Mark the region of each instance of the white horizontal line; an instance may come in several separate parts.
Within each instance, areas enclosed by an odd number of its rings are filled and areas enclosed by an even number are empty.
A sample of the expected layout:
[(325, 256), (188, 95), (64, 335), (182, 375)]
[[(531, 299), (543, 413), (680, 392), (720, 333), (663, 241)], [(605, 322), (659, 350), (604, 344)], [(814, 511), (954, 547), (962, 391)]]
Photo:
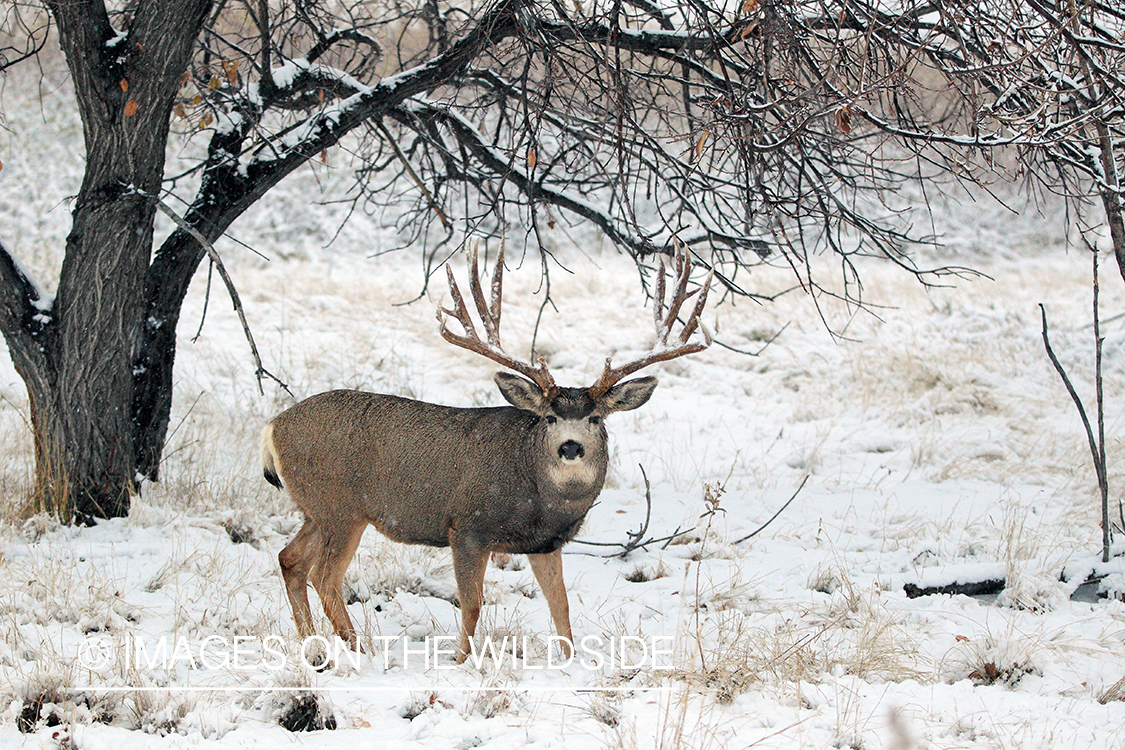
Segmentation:
[(529, 686), (512, 686), (508, 687), (492, 686), (417, 685), (413, 686), (358, 686), (354, 687), (336, 686), (317, 687), (279, 686), (74, 686), (64, 689), (68, 692), (95, 691), (108, 693), (145, 692), (327, 692), (454, 692), (458, 691), (493, 692), (531, 692), (538, 693), (561, 692), (577, 693), (592, 692), (661, 692), (674, 690), (672, 686), (637, 687), (621, 686), (589, 687)]

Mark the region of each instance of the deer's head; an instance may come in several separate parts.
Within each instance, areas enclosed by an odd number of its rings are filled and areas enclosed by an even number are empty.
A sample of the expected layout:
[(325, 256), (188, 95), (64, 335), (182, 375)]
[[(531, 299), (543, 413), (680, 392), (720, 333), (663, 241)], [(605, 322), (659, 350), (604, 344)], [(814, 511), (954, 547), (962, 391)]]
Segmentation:
[[(451, 343), (484, 356), (521, 375), (500, 371), (494, 378), (503, 397), (513, 406), (536, 416), (529, 439), (537, 446), (533, 452), (537, 475), (544, 476), (565, 495), (598, 494), (604, 481), (608, 457), (604, 418), (615, 412), (633, 410), (647, 403), (658, 383), (651, 375), (624, 381), (627, 376), (657, 362), (665, 361), (703, 350), (712, 342), (709, 334), (699, 319), (706, 301), (711, 273), (700, 287), (688, 292), (691, 263), (685, 252), (678, 252), (675, 259), (675, 288), (671, 300), (665, 309), (665, 270), (662, 256), (654, 292), (654, 320), (657, 336), (652, 352), (615, 369), (607, 358), (601, 377), (587, 388), (557, 386), (542, 357), (534, 364), (514, 359), (502, 350), (499, 333), (502, 291), (503, 250), (501, 246), (491, 284), (491, 301), (486, 303), (480, 280), (475, 247), (470, 253), (470, 290), (487, 339), (480, 338), (450, 268), (446, 266), (454, 309), (438, 308), (442, 336)], [(702, 290), (679, 335), (670, 344), (669, 337), (684, 302)], [(456, 319), (464, 332), (458, 335), (447, 328), (447, 316)], [(704, 342), (691, 341), (696, 330), (701, 331)]]

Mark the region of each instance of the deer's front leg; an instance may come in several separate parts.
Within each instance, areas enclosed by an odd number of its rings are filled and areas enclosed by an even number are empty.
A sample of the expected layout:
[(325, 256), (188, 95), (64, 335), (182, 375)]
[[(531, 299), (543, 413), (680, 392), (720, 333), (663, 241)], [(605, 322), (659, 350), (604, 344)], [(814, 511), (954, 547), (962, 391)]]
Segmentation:
[(472, 641), (478, 620), (483, 599), (483, 581), (489, 555), (488, 550), (478, 550), (467, 544), (465, 540), (451, 533), (451, 547), (454, 571), (460, 602), (462, 623), (461, 627), (459, 651), (456, 660), (458, 664), (462, 663), (472, 651)]
[(573, 655), (573, 641), (569, 613), (569, 605), (563, 578), (561, 558), (561, 549), (545, 554), (528, 554), (529, 564), (548, 602), (550, 613), (554, 622), (557, 634), (564, 639), (563, 644), (564, 656), (570, 659)]

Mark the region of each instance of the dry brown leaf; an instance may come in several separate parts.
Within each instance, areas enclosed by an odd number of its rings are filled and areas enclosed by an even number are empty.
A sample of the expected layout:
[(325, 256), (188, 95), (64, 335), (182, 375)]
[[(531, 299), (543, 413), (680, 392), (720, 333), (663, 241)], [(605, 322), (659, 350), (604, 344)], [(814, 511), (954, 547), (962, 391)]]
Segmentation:
[(123, 92), (127, 92), (129, 88), (129, 82), (127, 78), (123, 78), (120, 82), (120, 87)]
[(708, 131), (704, 131), (699, 138), (695, 146), (695, 154), (697, 158), (701, 156), (704, 148), (705, 142), (709, 134)]
[(136, 99), (130, 99), (126, 104), (124, 108), (124, 113), (127, 117), (131, 117), (135, 115), (137, 111), (138, 107), (138, 103)]

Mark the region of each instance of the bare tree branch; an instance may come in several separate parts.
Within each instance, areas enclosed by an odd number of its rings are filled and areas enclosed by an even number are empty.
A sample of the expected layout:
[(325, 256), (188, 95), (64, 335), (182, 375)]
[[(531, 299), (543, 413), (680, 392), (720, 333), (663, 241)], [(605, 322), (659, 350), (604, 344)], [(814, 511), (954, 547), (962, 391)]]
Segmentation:
[(135, 191), (155, 204), (158, 209), (167, 216), (183, 230), (192, 236), (205, 250), (212, 263), (217, 270), (226, 287), (248, 343), (255, 366), (255, 375), (258, 382), (259, 392), (264, 393), (261, 382), (263, 375), (276, 382), (283, 390), (292, 395), (286, 383), (281, 380), (266, 369), (263, 364), (250, 329), (240, 297), (234, 284), (222, 261), (221, 257), (204, 235), (189, 224), (157, 196), (147, 195), (140, 191)]

